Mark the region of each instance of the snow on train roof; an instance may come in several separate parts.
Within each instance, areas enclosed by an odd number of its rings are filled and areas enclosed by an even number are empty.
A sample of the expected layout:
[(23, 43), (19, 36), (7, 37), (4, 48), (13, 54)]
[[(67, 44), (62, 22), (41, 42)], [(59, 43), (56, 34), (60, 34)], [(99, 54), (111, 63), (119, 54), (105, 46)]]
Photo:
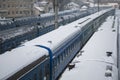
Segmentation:
[[(98, 13), (78, 20), (65, 26), (61, 26), (61, 27), (53, 31), (51, 31), (51, 32), (39, 37), (24, 44), (23, 45), (23, 46), (16, 48), (1, 55), (0, 56), (0, 65), (1, 63), (0, 70), (0, 79), (4, 79), (3, 80), (8, 78), (8, 77), (12, 75), (32, 62), (33, 62), (44, 55), (48, 55), (47, 50), (45, 50), (35, 46), (36, 45), (41, 45), (49, 47), (53, 50), (54, 49), (57, 47), (59, 47), (61, 44), (72, 36), (75, 36), (76, 35), (78, 31), (80, 31), (82, 26), (83, 26), (87, 23), (91, 21), (93, 19), (98, 16)], [(104, 13), (102, 10), (101, 14)], [(76, 27), (76, 26), (80, 26), (81, 27)], [(99, 14), (100, 16), (100, 13)], [(80, 23), (82, 24), (79, 24)]]
[[(71, 63), (71, 64), (75, 64), (75, 67), (74, 68), (70, 70), (67, 68), (61, 77), (60, 80), (108, 80), (106, 79), (113, 80), (118, 80), (118, 74), (117, 76), (118, 71), (116, 66), (117, 60), (116, 61), (117, 57), (117, 53), (116, 49), (117, 49), (116, 45), (117, 37), (117, 30), (116, 26), (113, 28), (112, 29), (113, 17), (109, 17), (103, 25), (102, 23), (102, 25), (94, 34), (87, 43), (76, 57)], [(114, 71), (110, 71), (112, 73), (112, 77), (105, 77), (105, 73), (109, 71), (107, 70), (106, 71), (106, 66), (108, 66), (108, 65), (113, 67), (112, 70)], [(112, 57), (108, 57), (106, 53), (107, 52), (113, 52)]]
[(5, 53), (1, 55), (0, 56), (0, 80), (4, 80), (6, 79), (17, 72), (18, 71), (23, 68), (27, 65), (33, 62), (34, 61), (35, 61), (41, 57), (45, 55), (48, 55), (47, 52), (48, 51), (35, 46), (22, 46), (24, 47), (20, 47), (12, 50), (13, 51), (8, 51)]
[(72, 36), (75, 36), (78, 32), (79, 30), (80, 32), (81, 27), (74, 27), (79, 24), (78, 23), (78, 22), (82, 22), (87, 19), (89, 18), (87, 16), (86, 18), (76, 21), (65, 26), (62, 26), (57, 29), (46, 34), (42, 36), (28, 42), (23, 45), (43, 45), (49, 47), (53, 50), (61, 44)]
[(28, 32), (33, 30), (35, 27), (33, 26), (29, 27), (31, 26), (22, 26), (24, 27), (19, 27), (10, 29), (8, 30), (0, 31), (0, 39), (1, 37), (3, 42), (4, 41), (13, 37), (24, 34)]
[(24, 44), (25, 45), (43, 45), (49, 47), (53, 50), (55, 50), (55, 48), (56, 48), (61, 44), (63, 44), (61, 43), (65, 41), (71, 36), (75, 36), (76, 33), (81, 30), (81, 28), (89, 22), (96, 18), (98, 15), (103, 14), (106, 10), (102, 11), (100, 11), (99, 14), (97, 13), (94, 14), (80, 19), (73, 22), (64, 26), (59, 27), (59, 28), (44, 35), (39, 37)]
[[(95, 31), (95, 33), (90, 40), (91, 41), (87, 43), (87, 47), (86, 45), (82, 50), (86, 52), (83, 53), (86, 54), (81, 57), (82, 59), (87, 58), (88, 60), (92, 60), (95, 59), (100, 61), (104, 61), (117, 65), (116, 62), (117, 62), (116, 58), (117, 60), (117, 45), (116, 47), (117, 41), (116, 43), (117, 39), (117, 31), (116, 33), (117, 28), (115, 27), (116, 28), (112, 28), (113, 22), (113, 17), (109, 17), (107, 21), (107, 22), (104, 23), (101, 27), (101, 29), (100, 27), (96, 33)], [(112, 57), (107, 57), (107, 52), (112, 52)]]
[[(60, 37), (59, 38), (56, 38), (56, 36), (57, 37), (56, 34), (58, 35), (58, 31), (59, 32), (61, 32), (62, 29), (59, 31), (59, 29), (58, 30), (52, 31), (51, 34), (49, 32), (48, 34), (40, 37), (35, 39), (28, 42), (22, 46), (14, 49), (10, 51), (8, 51), (5, 53), (1, 55), (0, 56), (0, 65), (1, 63), (0, 70), (0, 79), (5, 80), (3, 79), (7, 79), (7, 78), (15, 73), (26, 66), (27, 65), (41, 57), (41, 56), (46, 54), (47, 55), (48, 55), (47, 52), (48, 51), (35, 46), (36, 45), (46, 45), (50, 47), (49, 45), (51, 44), (47, 43), (49, 40), (53, 40), (55, 38), (57, 39), (56, 40), (57, 42), (57, 40), (60, 41), (58, 40), (63, 38), (60, 38), (61, 37), (63, 36), (63, 35), (59, 36)], [(71, 29), (73, 28), (69, 28), (69, 30), (66, 30), (66, 33), (69, 32), (70, 29), (72, 34), (73, 32), (78, 30), (77, 28)], [(42, 43), (45, 42), (46, 39), (47, 41), (46, 43)], [(68, 36), (68, 34), (65, 35), (66, 36)], [(47, 37), (43, 37), (46, 36), (47, 36)], [(54, 32), (54, 36), (53, 34)], [(51, 35), (52, 33), (52, 37)], [(48, 35), (50, 36), (48, 36), (46, 35)], [(32, 44), (34, 45), (31, 45)]]

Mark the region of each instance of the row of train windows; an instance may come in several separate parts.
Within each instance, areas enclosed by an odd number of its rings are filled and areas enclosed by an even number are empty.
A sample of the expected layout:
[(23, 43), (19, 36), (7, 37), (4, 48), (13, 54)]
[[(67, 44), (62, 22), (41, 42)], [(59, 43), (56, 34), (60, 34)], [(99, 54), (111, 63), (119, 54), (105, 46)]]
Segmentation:
[[(67, 49), (63, 51), (63, 54), (59, 55), (53, 62), (53, 71), (54, 69), (53, 74), (54, 76), (56, 70), (57, 72), (57, 69), (56, 68), (62, 63), (60, 62), (65, 62), (65, 59), (68, 59), (66, 57), (70, 58), (68, 57), (70, 56), (72, 51), (76, 48), (79, 47), (80, 41), (78, 42), (79, 41), (75, 41), (74, 43), (70, 45)], [(39, 75), (39, 79), (42, 80), (42, 79), (45, 80), (49, 80), (49, 74), (50, 76), (49, 69), (49, 64), (47, 64), (43, 66), (45, 67), (43, 69), (41, 68), (38, 74), (36, 74), (38, 73), (34, 74), (33, 78), (35, 79), (33, 80), (37, 80), (37, 78), (38, 76), (36, 75)], [(31, 80), (33, 79), (28, 79)]]
[[(42, 67), (39, 66), (37, 70), (39, 71), (35, 71), (33, 75), (31, 76), (29, 76), (25, 77), (25, 80), (39, 80), (37, 79), (42, 80), (49, 80), (50, 76), (50, 75), (49, 71), (50, 73), (49, 68), (49, 64), (44, 65), (43, 63)], [(27, 77), (28, 77), (28, 78), (27, 79)]]
[(55, 73), (57, 66), (58, 66), (63, 62), (65, 62), (65, 59), (69, 59), (65, 57), (67, 57), (71, 56), (71, 52), (72, 54), (73, 52), (76, 48), (80, 47), (80, 41), (77, 41), (75, 42), (69, 46), (66, 50), (63, 51), (61, 55), (60, 55), (55, 59), (53, 63), (54, 67), (53, 71), (54, 70), (53, 72)]

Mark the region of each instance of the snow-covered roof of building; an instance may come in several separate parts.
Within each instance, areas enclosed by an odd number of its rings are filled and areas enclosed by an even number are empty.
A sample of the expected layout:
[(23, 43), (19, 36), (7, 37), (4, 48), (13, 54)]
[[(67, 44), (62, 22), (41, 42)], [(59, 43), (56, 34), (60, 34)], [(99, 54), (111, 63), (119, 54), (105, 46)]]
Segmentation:
[(44, 7), (40, 7), (34, 6), (36, 9), (40, 11), (44, 11), (45, 8)]
[(65, 7), (68, 9), (74, 9), (72, 10), (76, 9), (79, 9), (81, 7), (79, 5), (73, 2), (68, 3)]
[(46, 1), (40, 1), (42, 2), (38, 2), (34, 3), (34, 6), (44, 6), (48, 4), (48, 2)]
[(71, 2), (66, 5), (71, 6), (79, 7), (79, 5), (73, 2)]

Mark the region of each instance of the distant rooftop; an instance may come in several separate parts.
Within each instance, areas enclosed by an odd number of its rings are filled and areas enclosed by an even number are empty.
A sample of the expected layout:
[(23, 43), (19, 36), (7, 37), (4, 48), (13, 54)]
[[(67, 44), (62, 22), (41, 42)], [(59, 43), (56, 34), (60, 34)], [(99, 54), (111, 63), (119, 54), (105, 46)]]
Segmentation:
[[(99, 0), (100, 3), (120, 3), (120, 0)], [(98, 0), (94, 0), (95, 3), (98, 3)]]

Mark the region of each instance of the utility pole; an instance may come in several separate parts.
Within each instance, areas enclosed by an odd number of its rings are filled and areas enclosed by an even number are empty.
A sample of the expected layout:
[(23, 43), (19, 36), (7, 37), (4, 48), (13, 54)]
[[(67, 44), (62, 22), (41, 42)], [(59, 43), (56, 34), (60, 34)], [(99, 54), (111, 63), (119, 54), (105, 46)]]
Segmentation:
[(99, 11), (99, 0), (98, 1), (98, 13)]
[(58, 27), (58, 0), (53, 0), (54, 11), (55, 15), (55, 29), (59, 28)]

